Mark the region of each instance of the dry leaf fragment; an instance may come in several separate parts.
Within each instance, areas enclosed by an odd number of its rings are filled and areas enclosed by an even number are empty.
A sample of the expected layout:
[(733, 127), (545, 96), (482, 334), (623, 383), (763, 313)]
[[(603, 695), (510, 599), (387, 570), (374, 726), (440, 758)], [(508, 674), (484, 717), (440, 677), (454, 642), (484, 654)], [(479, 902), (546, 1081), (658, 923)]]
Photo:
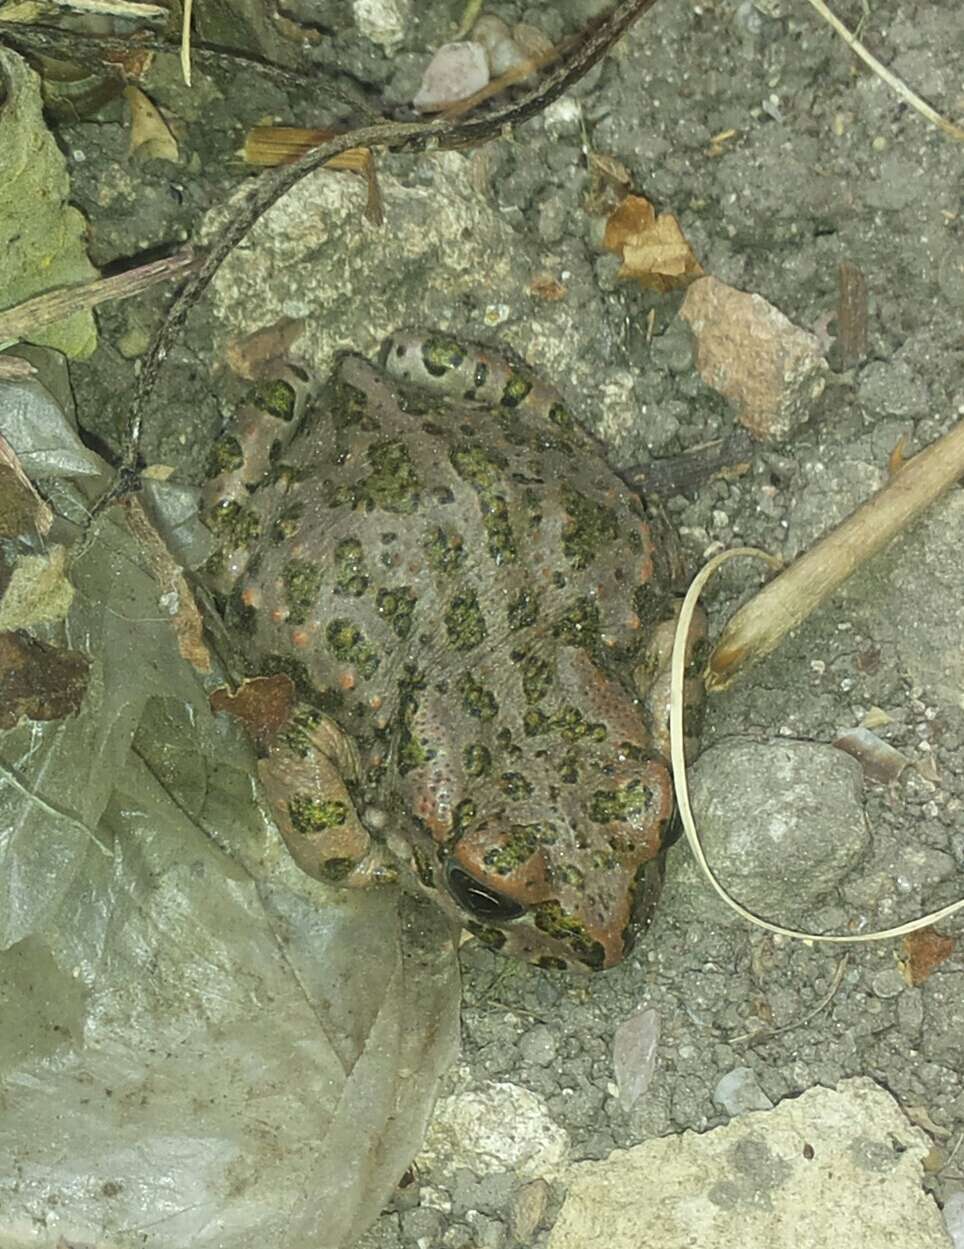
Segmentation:
[(905, 936), (901, 943), (901, 956), (899, 963), (902, 976), (908, 985), (912, 987), (923, 983), (937, 966), (948, 958), (955, 948), (954, 940), (939, 933), (934, 928), (925, 928)]
[(532, 295), (547, 302), (557, 302), (563, 300), (568, 292), (568, 288), (560, 281), (548, 273), (544, 272), (536, 275), (530, 282), (529, 290)]
[(210, 706), (215, 713), (223, 712), (242, 722), (245, 727), (258, 742), (265, 742), (281, 729), (287, 722), (295, 702), (295, 688), (291, 679), (281, 673), (270, 677), (258, 677), (245, 681), (235, 693), (225, 687), (214, 691), (210, 698)]
[(866, 357), (868, 344), (868, 294), (866, 280), (860, 269), (850, 261), (845, 260), (840, 263), (838, 271), (837, 336), (841, 367), (845, 370), (855, 367)]
[(305, 328), (305, 321), (299, 318), (283, 317), (270, 325), (259, 329), (247, 335), (232, 340), (227, 346), (225, 356), (228, 366), (234, 374), (247, 381), (256, 381), (265, 376), (266, 366), (288, 357), (291, 349)]
[(608, 219), (603, 241), (605, 247), (621, 257), (623, 264), (618, 276), (637, 279), (643, 287), (663, 293), (684, 287), (704, 274), (674, 215), (668, 213), (657, 215), (651, 203), (643, 197), (630, 195), (625, 198)]
[(137, 86), (127, 85), (124, 93), (131, 111), (131, 132), (128, 152), (130, 156), (140, 160), (160, 159), (175, 163), (180, 159), (176, 140), (155, 106)]
[(588, 160), (590, 183), (584, 204), (585, 212), (591, 216), (609, 216), (629, 193), (632, 183), (632, 177), (627, 167), (614, 157), (604, 153), (589, 152)]
[(906, 454), (908, 443), (908, 439), (906, 435), (902, 434), (897, 441), (890, 453), (888, 460), (888, 476), (892, 478), (895, 477), (905, 464), (908, 458)]
[(79, 709), (87, 686), (89, 662), (82, 654), (53, 647), (18, 632), (1, 632), (0, 637), (0, 730), (12, 729), (23, 716), (35, 721), (61, 720)]
[(861, 721), (861, 727), (865, 728), (872, 731), (885, 726), (892, 724), (894, 721), (893, 717), (883, 709), (876, 705), (872, 705), (868, 710)]
[[(246, 163), (263, 167), (271, 167), (294, 162), (310, 149), (335, 137), (339, 132), (331, 129), (272, 126), (255, 126), (247, 133), (241, 154)], [(366, 217), (372, 224), (381, 225), (383, 221), (383, 209), (372, 150), (365, 148), (351, 148), (325, 162), (324, 168), (355, 173), (365, 178), (368, 185), (368, 199), (365, 212)]]
[(953, 1134), (950, 1130), (934, 1122), (925, 1106), (918, 1104), (909, 1105), (903, 1104), (902, 1109), (907, 1118), (913, 1123), (934, 1138), (940, 1140), (949, 1140)]
[(30, 536), (36, 534), (45, 535), (49, 530), (53, 521), (53, 512), (36, 490), (24, 472), (16, 453), (4, 437), (0, 434), (0, 537), (10, 537)]
[(199, 672), (206, 673), (211, 671), (211, 657), (203, 639), (203, 620), (183, 571), (173, 558), (147, 514), (139, 499), (127, 502), (127, 522), (148, 559), (158, 586), (158, 599), (160, 607), (169, 614), (178, 645), (179, 653)]
[(21, 557), (15, 565), (0, 602), (0, 631), (26, 628), (43, 621), (62, 619), (67, 614), (74, 596), (74, 589), (65, 576), (66, 548), (55, 544), (44, 555), (26, 555)]

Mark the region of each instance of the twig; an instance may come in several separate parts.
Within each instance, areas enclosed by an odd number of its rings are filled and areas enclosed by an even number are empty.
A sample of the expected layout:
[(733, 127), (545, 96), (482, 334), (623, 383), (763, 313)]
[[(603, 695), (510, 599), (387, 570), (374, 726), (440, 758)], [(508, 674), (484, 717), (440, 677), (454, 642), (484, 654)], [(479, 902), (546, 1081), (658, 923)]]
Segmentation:
[(912, 108), (932, 123), (957, 140), (964, 141), (964, 130), (943, 117), (874, 57), (869, 51), (826, 5), (823, 0), (809, 0), (810, 4), (833, 28), (850, 48), (858, 56)]
[(147, 18), (164, 17), (168, 16), (168, 9), (160, 5), (149, 3), (140, 3), (135, 0), (53, 0), (60, 6), (81, 13), (111, 16), (117, 18), (141, 20)]
[(777, 1028), (765, 1027), (754, 1032), (735, 1035), (727, 1039), (728, 1044), (747, 1042), (758, 1043), (807, 1024), (826, 1008), (838, 990), (849, 962), (849, 955), (844, 954), (837, 963), (830, 987), (822, 999), (804, 1016)]
[[(41, 51), (68, 55), (70, 59), (99, 68), (122, 79), (121, 65), (103, 61), (104, 56), (129, 57), (133, 52), (148, 51), (177, 55), (180, 45), (157, 32), (140, 31), (128, 38), (76, 30), (68, 30), (43, 24), (5, 23), (0, 20), (0, 43), (21, 51)], [(203, 65), (225, 65), (249, 67), (252, 71), (287, 86), (299, 87), (302, 92), (314, 93), (331, 98), (373, 122), (379, 120), (379, 114), (359, 95), (352, 94), (320, 79), (291, 70), (261, 58), (192, 39), (192, 60)]]
[(180, 60), (183, 78), (186, 85), (191, 87), (191, 25), (193, 5), (193, 0), (184, 0), (182, 18), (180, 53)]
[(197, 263), (192, 249), (188, 248), (169, 257), (134, 268), (119, 274), (45, 292), (0, 313), (0, 345), (26, 338), (48, 325), (62, 320), (76, 313), (88, 310), (105, 301), (126, 299), (160, 282), (183, 276)]

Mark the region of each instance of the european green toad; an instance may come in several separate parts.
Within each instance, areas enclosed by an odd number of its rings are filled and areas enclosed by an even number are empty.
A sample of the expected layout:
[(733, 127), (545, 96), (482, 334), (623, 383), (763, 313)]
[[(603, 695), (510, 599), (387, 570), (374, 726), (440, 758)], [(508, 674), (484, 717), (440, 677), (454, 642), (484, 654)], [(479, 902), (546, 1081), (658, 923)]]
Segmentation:
[(642, 502), (608, 466), (598, 443), (577, 423), (555, 392), (522, 366), (445, 336), (399, 333), (386, 342), (378, 365), (347, 355), (303, 414), (296, 374), (262, 383), (215, 449), (203, 513), (222, 543), (207, 572), (252, 673), (289, 674), (300, 698), (291, 717), (265, 748), (259, 769), (281, 831), (298, 865), (317, 878), (351, 886), (401, 877), (429, 895), (488, 946), (550, 967), (607, 968), (620, 961), (630, 942), (634, 920), (646, 919), (658, 889), (660, 850), (673, 810), (666, 732), (667, 665), (675, 601), (671, 562)]

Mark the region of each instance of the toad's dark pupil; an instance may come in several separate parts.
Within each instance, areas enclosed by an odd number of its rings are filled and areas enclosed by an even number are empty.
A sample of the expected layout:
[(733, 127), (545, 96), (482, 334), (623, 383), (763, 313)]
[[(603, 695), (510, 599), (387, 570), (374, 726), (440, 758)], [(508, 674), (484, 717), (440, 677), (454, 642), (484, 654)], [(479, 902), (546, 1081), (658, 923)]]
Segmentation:
[(525, 912), (525, 907), (483, 885), (461, 868), (450, 864), (447, 868), (446, 877), (449, 890), (459, 905), (481, 919), (489, 921), (504, 921), (516, 918)]

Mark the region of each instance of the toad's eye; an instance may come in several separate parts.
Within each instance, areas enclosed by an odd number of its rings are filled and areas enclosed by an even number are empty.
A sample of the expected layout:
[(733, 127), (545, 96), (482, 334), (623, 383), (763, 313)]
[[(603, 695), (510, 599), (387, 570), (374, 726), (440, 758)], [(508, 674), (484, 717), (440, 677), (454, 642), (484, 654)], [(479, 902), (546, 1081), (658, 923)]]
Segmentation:
[(525, 907), (482, 884), (463, 869), (450, 863), (446, 867), (446, 878), (449, 890), (460, 906), (481, 920), (492, 922), (504, 921), (517, 918), (525, 912)]

